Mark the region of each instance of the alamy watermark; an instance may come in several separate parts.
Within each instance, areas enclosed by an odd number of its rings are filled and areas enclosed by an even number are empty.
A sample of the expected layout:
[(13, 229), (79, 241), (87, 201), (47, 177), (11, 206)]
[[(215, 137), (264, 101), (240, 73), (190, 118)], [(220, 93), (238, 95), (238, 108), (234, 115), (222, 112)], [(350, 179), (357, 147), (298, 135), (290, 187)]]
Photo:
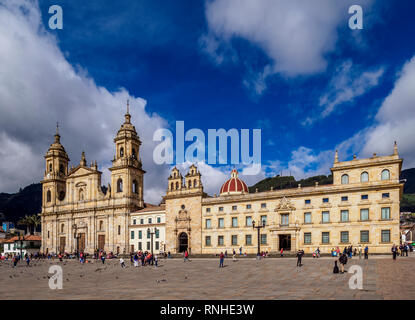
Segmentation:
[[(160, 142), (153, 150), (153, 161), (157, 164), (168, 164), (189, 162), (193, 163), (204, 162), (210, 165), (221, 164), (242, 164), (249, 167), (244, 169), (244, 175), (255, 175), (259, 173), (261, 169), (261, 129), (252, 129), (252, 138), (250, 133), (251, 129), (242, 129), (239, 131), (234, 128), (228, 130), (222, 129), (208, 129), (207, 140), (203, 131), (199, 129), (195, 128), (190, 129), (185, 132), (184, 125), (184, 121), (176, 121), (175, 140), (173, 134), (169, 129), (163, 128), (156, 130), (153, 135), (153, 141)], [(190, 142), (192, 143), (185, 148), (185, 142)], [(228, 141), (230, 141), (230, 154), (228, 151)], [(230, 163), (227, 159), (230, 158)]]
[(353, 265), (349, 268), (348, 273), (353, 273), (349, 280), (349, 289), (355, 290), (356, 289), (362, 290), (363, 288), (363, 272), (362, 267), (361, 267), (357, 265)]
[(49, 269), (49, 271), (48, 272), (53, 274), (49, 279), (49, 288), (53, 290), (58, 289), (63, 289), (63, 271), (61, 266), (56, 265), (52, 265)]

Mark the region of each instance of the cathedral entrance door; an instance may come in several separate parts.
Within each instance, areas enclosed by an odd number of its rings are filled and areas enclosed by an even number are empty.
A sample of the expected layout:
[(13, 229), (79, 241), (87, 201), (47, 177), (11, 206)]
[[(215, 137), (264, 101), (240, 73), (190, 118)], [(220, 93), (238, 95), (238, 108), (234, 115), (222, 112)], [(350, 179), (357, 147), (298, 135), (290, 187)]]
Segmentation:
[(187, 250), (188, 248), (188, 237), (187, 233), (183, 232), (179, 234), (179, 252), (183, 252)]
[(279, 247), (280, 249), (284, 249), (284, 251), (290, 251), (291, 249), (291, 235), (289, 234), (281, 234), (283, 235), (279, 235)]
[(67, 237), (60, 237), (59, 249), (60, 253), (64, 254), (63, 253), (65, 252), (66, 238)]
[(77, 251), (79, 252), (83, 252), (85, 249), (85, 233), (80, 233), (78, 237), (78, 246)]
[(104, 250), (105, 242), (105, 235), (98, 235), (98, 249), (100, 250)]

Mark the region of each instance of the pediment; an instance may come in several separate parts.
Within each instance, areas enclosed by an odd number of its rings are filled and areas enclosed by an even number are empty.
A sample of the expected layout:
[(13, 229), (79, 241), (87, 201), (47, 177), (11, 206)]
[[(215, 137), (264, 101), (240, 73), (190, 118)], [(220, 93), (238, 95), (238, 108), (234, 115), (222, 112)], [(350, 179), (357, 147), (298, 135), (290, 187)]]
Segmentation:
[(90, 168), (82, 166), (77, 166), (79, 167), (74, 168), (72, 172), (70, 172), (69, 177), (75, 177), (80, 176), (87, 175), (97, 172)]
[(278, 205), (277, 206), (274, 211), (285, 210), (296, 210), (296, 209), (289, 199), (288, 199), (285, 197), (283, 197), (280, 201)]

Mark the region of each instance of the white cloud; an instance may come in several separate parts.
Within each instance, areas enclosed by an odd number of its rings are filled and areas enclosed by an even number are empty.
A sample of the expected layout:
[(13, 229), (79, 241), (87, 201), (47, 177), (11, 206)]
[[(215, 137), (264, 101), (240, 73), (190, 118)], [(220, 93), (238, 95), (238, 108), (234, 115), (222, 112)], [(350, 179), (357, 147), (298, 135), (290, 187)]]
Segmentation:
[(152, 159), (152, 152), (154, 145), (152, 138), (154, 130), (160, 127), (166, 127), (166, 122), (155, 114), (149, 115), (145, 109), (146, 101), (141, 98), (132, 97), (125, 89), (121, 88), (115, 92), (109, 92), (106, 88), (96, 85), (93, 79), (89, 78), (84, 71), (77, 71), (68, 62), (60, 50), (54, 37), (43, 28), (39, 8), (37, 2), (21, 0), (5, 0), (0, 7), (0, 141), (2, 157), (2, 163), (0, 167), (0, 190), (6, 192), (14, 192), (20, 187), (41, 179), (44, 171), (44, 161), (43, 156), (52, 142), (56, 121), (60, 122), (62, 142), (74, 164), (78, 164), (82, 150), (85, 150), (88, 162), (97, 159), (101, 170), (108, 177), (107, 169), (113, 157), (115, 149), (113, 139), (123, 120), (126, 100), (130, 99), (130, 108), (133, 122), (143, 143), (140, 155), (143, 161), (144, 169), (148, 172), (145, 176), (145, 200), (151, 202), (159, 202), (161, 181), (167, 184), (168, 168), (155, 165)]
[[(248, 87), (253, 87), (257, 94), (261, 94), (266, 88), (266, 77), (278, 73), (290, 77), (302, 75), (309, 75), (324, 71), (327, 65), (327, 54), (334, 51), (338, 36), (337, 30), (342, 23), (347, 24), (349, 16), (348, 7), (354, 2), (346, 1), (318, 0), (314, 1), (304, 0), (260, 0), (256, 1), (246, 0), (216, 0), (207, 2), (205, 12), (208, 25), (208, 32), (201, 37), (202, 49), (212, 57), (217, 64), (224, 63), (229, 55), (235, 63), (236, 49), (232, 47), (232, 39), (237, 38), (243, 38), (262, 50), (270, 58), (270, 63), (255, 75), (250, 74), (244, 82)], [(367, 7), (373, 1), (365, 0), (360, 2)]]

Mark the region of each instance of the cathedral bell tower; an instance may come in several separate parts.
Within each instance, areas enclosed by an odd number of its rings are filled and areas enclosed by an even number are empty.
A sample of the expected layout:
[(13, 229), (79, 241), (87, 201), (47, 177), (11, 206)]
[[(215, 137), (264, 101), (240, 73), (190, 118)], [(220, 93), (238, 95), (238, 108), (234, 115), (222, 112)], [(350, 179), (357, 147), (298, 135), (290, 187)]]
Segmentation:
[(128, 204), (136, 208), (144, 208), (143, 191), (143, 177), (145, 172), (142, 168), (142, 164), (139, 151), (141, 143), (135, 128), (131, 123), (131, 116), (129, 113), (129, 103), (127, 100), (127, 112), (125, 115), (125, 120), (118, 132), (114, 140), (116, 153), (112, 162), (112, 166), (109, 170), (111, 171), (111, 197), (115, 199), (125, 198), (129, 199)]
[(56, 132), (54, 142), (50, 146), (45, 156), (45, 160), (46, 168), (42, 182), (42, 207), (50, 207), (55, 205), (64, 200), (66, 195), (66, 180), (68, 173), (68, 164), (70, 160), (65, 150), (60, 141), (59, 128), (57, 124)]

